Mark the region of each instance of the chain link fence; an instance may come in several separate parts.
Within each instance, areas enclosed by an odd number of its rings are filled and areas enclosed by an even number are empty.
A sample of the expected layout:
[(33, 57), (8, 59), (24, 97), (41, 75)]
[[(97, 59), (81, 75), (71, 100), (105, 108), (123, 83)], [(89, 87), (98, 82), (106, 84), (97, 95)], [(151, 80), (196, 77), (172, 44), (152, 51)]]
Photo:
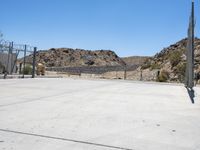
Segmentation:
[(34, 77), (35, 71), (35, 59), (33, 59), (32, 63), (26, 63), (26, 58), (27, 56), (32, 54), (35, 58), (35, 54), (37, 49), (38, 48), (27, 45), (20, 44), (16, 44), (13, 42), (12, 42), (1, 40), (0, 45), (0, 78), (13, 78), (17, 77), (21, 78), (30, 77)]

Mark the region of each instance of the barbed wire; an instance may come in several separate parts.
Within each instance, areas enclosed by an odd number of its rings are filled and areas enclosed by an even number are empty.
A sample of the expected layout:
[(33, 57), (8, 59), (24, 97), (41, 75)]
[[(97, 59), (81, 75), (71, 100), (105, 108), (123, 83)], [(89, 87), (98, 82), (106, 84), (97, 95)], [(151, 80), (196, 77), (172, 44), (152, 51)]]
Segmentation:
[(0, 43), (0, 51), (9, 51), (11, 49), (14, 51), (25, 51), (26, 49), (26, 52), (31, 52), (32, 53), (34, 49), (34, 47), (29, 45), (23, 44), (16, 44), (16, 43), (4, 40), (1, 40)]

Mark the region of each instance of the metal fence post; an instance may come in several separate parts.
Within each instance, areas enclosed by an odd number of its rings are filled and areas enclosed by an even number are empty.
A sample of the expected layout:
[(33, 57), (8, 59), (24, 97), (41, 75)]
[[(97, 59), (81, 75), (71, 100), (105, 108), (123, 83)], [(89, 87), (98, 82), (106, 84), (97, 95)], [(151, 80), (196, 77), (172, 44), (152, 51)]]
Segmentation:
[(128, 66), (124, 65), (124, 80), (128, 79), (127, 78), (127, 67)]
[(13, 42), (11, 42), (10, 53), (11, 57), (10, 66), (10, 74), (14, 73), (13, 72), (12, 68), (14, 68), (11, 66), (15, 65), (13, 63)]
[(8, 54), (7, 59), (7, 60), (6, 64), (7, 62), (6, 67), (6, 71), (5, 72), (7, 77), (7, 74), (11, 73), (9, 72), (10, 60), (11, 46), (11, 41), (9, 44)]
[(186, 72), (185, 83), (186, 87), (192, 89), (194, 85), (194, 1), (192, 1), (192, 10), (190, 18), (188, 33), (187, 51), (186, 56), (187, 54), (187, 63)]
[(26, 62), (26, 54), (27, 46), (26, 44), (24, 50), (24, 54), (23, 67), (23, 71), (22, 69), (23, 77), (22, 78), (26, 77), (24, 75)]
[(32, 72), (32, 78), (35, 78), (35, 67), (36, 59), (36, 55), (37, 47), (34, 47), (33, 58), (32, 69), (33, 67)]

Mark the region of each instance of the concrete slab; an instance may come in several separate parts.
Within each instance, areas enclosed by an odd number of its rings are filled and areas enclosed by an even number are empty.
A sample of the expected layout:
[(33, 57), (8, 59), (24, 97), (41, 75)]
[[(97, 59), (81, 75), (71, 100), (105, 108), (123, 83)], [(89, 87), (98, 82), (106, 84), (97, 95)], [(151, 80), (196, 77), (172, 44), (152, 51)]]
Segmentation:
[(195, 103), (192, 104), (186, 90), (183, 85), (150, 83), (113, 80), (94, 80), (72, 79), (22, 79), (0, 80), (0, 149), (31, 150), (59, 150), (63, 149), (78, 150), (111, 150), (115, 149), (138, 150), (200, 150), (200, 87), (195, 87)]

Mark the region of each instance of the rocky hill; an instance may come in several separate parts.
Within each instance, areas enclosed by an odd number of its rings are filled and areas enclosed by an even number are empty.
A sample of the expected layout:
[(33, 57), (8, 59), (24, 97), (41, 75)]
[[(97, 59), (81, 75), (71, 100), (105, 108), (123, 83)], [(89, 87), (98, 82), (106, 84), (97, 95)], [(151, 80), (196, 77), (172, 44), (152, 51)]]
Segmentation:
[[(185, 52), (186, 54), (187, 39), (183, 39), (178, 42), (168, 47), (163, 49), (153, 57), (144, 57), (136, 56), (121, 58), (116, 55), (115, 52), (108, 50), (98, 50), (94, 51), (78, 49), (64, 48), (55, 49), (53, 48), (49, 50), (38, 51), (36, 55), (36, 62), (44, 63), (46, 67), (85, 67), (89, 66), (90, 68), (97, 69), (94, 67), (107, 66), (121, 66), (122, 70), (119, 69), (115, 71), (123, 71), (125, 64), (127, 67), (134, 66), (134, 69), (127, 69), (127, 79), (140, 80), (146, 80), (150, 81), (155, 80), (162, 82), (170, 81), (177, 82), (183, 82), (185, 74), (186, 64), (186, 57)], [(195, 38), (195, 70), (200, 66), (200, 39)], [(26, 61), (32, 63), (32, 54), (31, 56), (26, 57)]]
[[(154, 57), (147, 59), (141, 67), (141, 70), (145, 72), (147, 73), (145, 74), (152, 74), (152, 72), (158, 72), (158, 76), (156, 80), (165, 82), (166, 81), (177, 81), (182, 82), (184, 79), (185, 72), (186, 66), (186, 54), (185, 56), (187, 44), (187, 39), (184, 39), (168, 47), (163, 49), (161, 52), (157, 53)], [(195, 69), (197, 69), (200, 64), (200, 39), (196, 38), (195, 39)]]
[[(94, 66), (121, 66), (125, 65), (125, 62), (112, 51), (108, 50), (98, 50), (94, 51), (78, 49), (65, 48), (61, 48), (57, 49), (51, 48), (53, 49), (47, 50), (38, 51), (36, 55), (36, 62), (40, 62), (45, 64), (46, 67), (67, 67)], [(32, 55), (31, 55), (27, 57), (26, 58), (26, 62), (32, 62)]]

